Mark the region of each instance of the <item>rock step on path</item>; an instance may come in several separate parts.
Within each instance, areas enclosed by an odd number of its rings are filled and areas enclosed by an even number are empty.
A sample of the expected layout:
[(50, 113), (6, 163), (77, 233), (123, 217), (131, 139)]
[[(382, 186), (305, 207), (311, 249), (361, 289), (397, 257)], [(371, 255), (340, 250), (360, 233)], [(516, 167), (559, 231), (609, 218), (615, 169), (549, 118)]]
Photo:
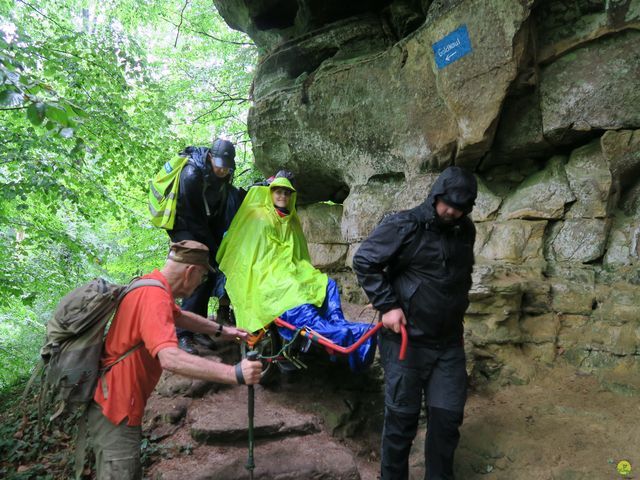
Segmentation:
[[(164, 455), (146, 473), (150, 478), (167, 480), (176, 479), (200, 479), (233, 480), (250, 478), (246, 466), (248, 455), (248, 393), (246, 387), (218, 388), (203, 389), (201, 385), (192, 390), (187, 387), (175, 388), (178, 376), (166, 375), (159, 390), (149, 401), (145, 430), (152, 438), (163, 439), (160, 443), (168, 451), (178, 448), (182, 453), (175, 455)], [(260, 386), (255, 386), (254, 439), (254, 478), (267, 480), (310, 479), (337, 480), (356, 480), (361, 478), (352, 452), (323, 430), (320, 417), (312, 413), (304, 413), (282, 402), (282, 397)], [(208, 392), (201, 398), (190, 398), (179, 395), (202, 392)], [(184, 455), (185, 449), (191, 450), (191, 455)], [(161, 388), (170, 385), (174, 388)]]
[[(193, 439), (199, 443), (225, 445), (235, 441), (246, 441), (248, 437), (248, 412), (247, 408), (248, 398), (247, 388), (234, 388), (229, 390), (223, 395), (218, 395), (214, 398), (204, 399), (194, 403), (187, 413), (187, 423), (191, 425), (190, 432)], [(272, 439), (276, 437), (305, 435), (320, 432), (318, 418), (311, 414), (301, 413), (279, 404), (271, 393), (260, 386), (255, 386), (254, 416), (254, 438)]]
[[(351, 453), (345, 448), (333, 441), (325, 434), (321, 433), (308, 436), (302, 441), (297, 437), (280, 438), (271, 441), (261, 440), (256, 441), (254, 456), (255, 465), (254, 478), (264, 480), (290, 480), (311, 479), (334, 480), (357, 480), (361, 478)], [(245, 466), (247, 461), (247, 446), (236, 445), (231, 447), (213, 446), (203, 446), (196, 448), (191, 456), (170, 460), (164, 460), (154, 465), (152, 478), (167, 480), (237, 480), (249, 478), (249, 473)]]

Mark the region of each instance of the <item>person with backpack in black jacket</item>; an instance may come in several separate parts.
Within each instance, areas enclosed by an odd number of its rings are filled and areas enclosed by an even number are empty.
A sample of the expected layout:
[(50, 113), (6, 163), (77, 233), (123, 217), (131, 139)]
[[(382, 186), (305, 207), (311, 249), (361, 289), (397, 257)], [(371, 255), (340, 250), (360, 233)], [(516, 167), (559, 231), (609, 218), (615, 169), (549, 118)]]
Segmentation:
[[(239, 190), (232, 185), (233, 173), (235, 166), (235, 148), (232, 142), (217, 137), (211, 147), (187, 147), (179, 155), (190, 158), (180, 173), (174, 228), (167, 231), (172, 241), (193, 240), (204, 244), (209, 248), (211, 265), (215, 265), (215, 257), (222, 238), (241, 202)], [(220, 277), (222, 273), (210, 274), (205, 283), (198, 287), (190, 297), (184, 299), (181, 306), (182, 310), (192, 312), (207, 318), (209, 300), (213, 293), (220, 299), (219, 317), (224, 317), (220, 313), (224, 311), (228, 315), (228, 301)], [(194, 333), (178, 327), (177, 334), (180, 348), (188, 353), (197, 354), (194, 342)]]
[[(459, 439), (459, 427), (462, 423), (467, 387), (466, 364), (463, 341), (463, 318), (469, 303), (468, 295), (472, 282), (471, 277), (474, 260), (475, 227), (469, 216), (477, 195), (477, 182), (472, 173), (453, 165), (444, 170), (435, 182), (425, 202), (415, 208), (392, 215), (382, 221), (362, 244), (354, 256), (353, 267), (359, 282), (375, 308), (381, 312), (384, 328), (380, 336), (380, 354), (385, 373), (385, 409), (381, 458), (381, 480), (408, 479), (408, 459), (412, 443), (416, 435), (423, 394), (427, 412), (427, 434), (425, 442), (425, 480), (453, 480), (453, 458)], [(409, 343), (405, 360), (398, 360), (401, 324), (406, 325)]]

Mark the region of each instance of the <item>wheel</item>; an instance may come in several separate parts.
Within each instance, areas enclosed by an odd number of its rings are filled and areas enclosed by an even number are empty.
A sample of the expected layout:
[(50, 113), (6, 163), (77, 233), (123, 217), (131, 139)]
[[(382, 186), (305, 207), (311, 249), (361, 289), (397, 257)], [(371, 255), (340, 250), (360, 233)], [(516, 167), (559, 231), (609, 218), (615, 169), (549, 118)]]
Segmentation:
[[(254, 350), (258, 351), (261, 357), (273, 357), (279, 352), (282, 342), (275, 325), (270, 325), (269, 327), (263, 336), (254, 346)], [(263, 369), (261, 375), (260, 384), (265, 385), (271, 384), (276, 379), (278, 371), (277, 365), (273, 362), (262, 360)], [(242, 343), (240, 347), (242, 358), (246, 358), (249, 348), (246, 343)]]

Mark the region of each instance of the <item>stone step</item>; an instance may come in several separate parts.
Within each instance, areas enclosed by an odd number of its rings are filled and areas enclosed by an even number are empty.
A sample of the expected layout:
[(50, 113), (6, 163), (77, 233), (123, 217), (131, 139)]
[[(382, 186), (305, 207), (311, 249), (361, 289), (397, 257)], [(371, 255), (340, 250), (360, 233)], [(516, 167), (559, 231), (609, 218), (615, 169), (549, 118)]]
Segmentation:
[[(189, 409), (187, 416), (187, 423), (191, 424), (190, 431), (192, 438), (198, 442), (211, 445), (242, 441), (248, 439), (248, 395), (247, 388), (232, 388), (224, 395), (218, 395), (213, 398), (206, 398), (193, 402)], [(254, 419), (254, 438), (271, 438), (296, 435), (306, 435), (320, 431), (318, 418), (314, 415), (301, 413), (287, 406), (283, 406), (277, 396), (259, 386), (255, 386)]]
[[(353, 455), (343, 446), (335, 442), (325, 433), (306, 436), (302, 442), (297, 438), (282, 438), (271, 441), (257, 440), (254, 449), (254, 478), (262, 480), (294, 480), (311, 479), (334, 480), (361, 480)], [(245, 466), (248, 458), (248, 450), (246, 446), (242, 447), (208, 446), (203, 445), (196, 448), (191, 456), (163, 460), (155, 464), (150, 472), (150, 478), (166, 480), (232, 480), (249, 479), (249, 473)]]
[[(155, 394), (168, 398), (173, 398), (177, 396), (194, 397), (201, 397), (212, 391), (216, 392), (223, 386), (218, 383), (195, 379), (164, 370), (155, 390)], [(218, 362), (224, 361), (219, 355), (213, 355), (211, 351), (206, 355), (202, 355), (210, 360)]]

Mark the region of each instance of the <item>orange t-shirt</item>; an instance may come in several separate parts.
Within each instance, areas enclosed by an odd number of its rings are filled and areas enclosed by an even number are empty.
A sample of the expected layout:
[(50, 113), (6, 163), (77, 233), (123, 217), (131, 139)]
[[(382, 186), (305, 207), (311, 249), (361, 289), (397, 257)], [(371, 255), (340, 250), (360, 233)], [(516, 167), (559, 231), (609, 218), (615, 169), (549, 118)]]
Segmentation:
[(101, 406), (103, 414), (115, 425), (120, 424), (126, 417), (128, 426), (140, 426), (145, 406), (163, 371), (156, 354), (164, 348), (178, 346), (175, 330), (175, 320), (180, 314), (181, 310), (175, 303), (169, 284), (161, 272), (155, 270), (142, 278), (160, 280), (165, 286), (166, 290), (153, 286), (137, 288), (125, 296), (118, 309), (107, 335), (100, 365), (106, 365), (114, 361), (134, 346), (142, 342), (144, 344), (123, 360), (113, 366), (105, 375), (107, 390), (107, 399), (103, 397), (102, 381), (99, 380), (93, 400)]

